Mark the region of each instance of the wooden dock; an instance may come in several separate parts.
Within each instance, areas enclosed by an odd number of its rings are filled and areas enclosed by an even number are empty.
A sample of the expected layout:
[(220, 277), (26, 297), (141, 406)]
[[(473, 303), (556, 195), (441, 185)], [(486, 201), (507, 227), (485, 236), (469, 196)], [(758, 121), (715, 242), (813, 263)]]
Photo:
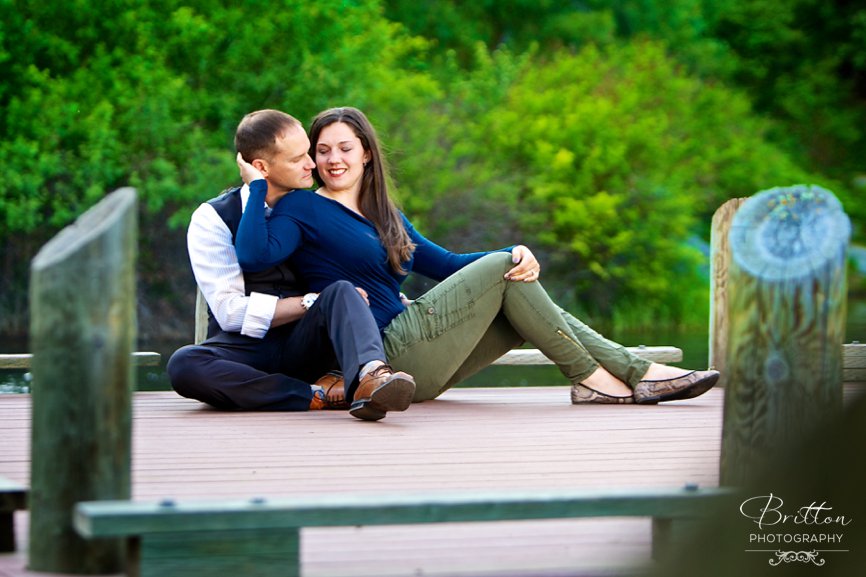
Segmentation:
[[(681, 487), (690, 482), (706, 487), (717, 486), (722, 416), (722, 390), (716, 390), (696, 399), (653, 406), (571, 406), (567, 387), (454, 389), (438, 400), (414, 405), (405, 413), (391, 414), (381, 423), (360, 422), (343, 412), (294, 413), (223, 413), (167, 392), (138, 392), (134, 399), (133, 498), (140, 501), (273, 497), (336, 493), (385, 494), (517, 490)], [(598, 519), (428, 525), (423, 526), (304, 529), (301, 534), (302, 570), (305, 577), (346, 576), (441, 576), (592, 575), (609, 573), (611, 568), (646, 563), (650, 557), (650, 523), (649, 519)], [(26, 485), (29, 477), (29, 395), (1, 395), (0, 404), (0, 475)], [(25, 554), (0, 555), (0, 576), (38, 575), (24, 571)], [(18, 543), (26, 545), (26, 513), (18, 513)]]

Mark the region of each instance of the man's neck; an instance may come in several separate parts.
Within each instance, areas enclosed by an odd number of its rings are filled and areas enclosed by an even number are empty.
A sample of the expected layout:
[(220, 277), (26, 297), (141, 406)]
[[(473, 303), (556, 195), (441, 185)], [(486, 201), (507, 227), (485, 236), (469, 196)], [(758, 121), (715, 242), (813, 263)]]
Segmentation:
[(277, 189), (269, 184), (268, 189), (265, 199), (266, 204), (271, 208), (275, 206), (279, 200), (290, 192), (289, 190)]

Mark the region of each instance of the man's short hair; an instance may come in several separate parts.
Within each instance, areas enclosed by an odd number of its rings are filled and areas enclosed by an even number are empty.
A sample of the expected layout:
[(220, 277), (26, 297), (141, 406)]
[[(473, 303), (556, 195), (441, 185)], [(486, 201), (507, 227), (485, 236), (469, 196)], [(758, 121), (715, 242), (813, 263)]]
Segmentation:
[(265, 109), (252, 112), (244, 116), (237, 128), (234, 141), (236, 149), (248, 163), (257, 158), (269, 158), (277, 139), (284, 135), (290, 127), (303, 130), (302, 123), (290, 115), (280, 111), (271, 109)]

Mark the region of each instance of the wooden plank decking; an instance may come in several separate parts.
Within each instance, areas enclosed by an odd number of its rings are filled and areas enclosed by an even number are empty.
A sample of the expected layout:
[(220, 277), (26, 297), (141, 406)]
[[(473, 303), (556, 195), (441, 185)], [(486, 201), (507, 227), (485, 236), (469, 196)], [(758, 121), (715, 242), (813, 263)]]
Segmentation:
[[(378, 423), (360, 422), (341, 412), (292, 413), (221, 413), (167, 392), (137, 393), (134, 406), (133, 497), (137, 500), (279, 497), (344, 492), (364, 494), (444, 492), (552, 488), (680, 487), (688, 482), (708, 487), (717, 485), (722, 415), (722, 390), (715, 390), (697, 399), (653, 406), (570, 406), (567, 387), (504, 389), (455, 389), (436, 401), (415, 405)], [(590, 519), (586, 520), (323, 529), (302, 530), (302, 566), (305, 577), (428, 575), (575, 575), (603, 573), (609, 566), (648, 561), (650, 553), (650, 522), (645, 519)], [(29, 395), (1, 395), (0, 404), (0, 475), (27, 485), (29, 473)], [(0, 577), (25, 575), (23, 553), (0, 556)], [(26, 543), (26, 513), (19, 513), (19, 543)]]

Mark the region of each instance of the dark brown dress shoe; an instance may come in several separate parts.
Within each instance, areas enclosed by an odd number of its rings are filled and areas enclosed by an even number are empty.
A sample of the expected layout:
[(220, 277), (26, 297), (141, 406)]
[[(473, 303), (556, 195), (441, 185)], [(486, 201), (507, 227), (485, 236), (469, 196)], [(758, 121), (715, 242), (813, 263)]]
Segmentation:
[(693, 371), (676, 378), (659, 380), (642, 380), (634, 387), (634, 401), (639, 404), (654, 404), (658, 402), (681, 400), (693, 398), (705, 393), (717, 383), (720, 375), (715, 369), (705, 371)]
[(388, 411), (405, 411), (411, 403), (414, 396), (416, 386), (413, 377), (403, 372), (394, 372), (389, 365), (383, 364), (370, 372), (361, 379), (349, 411), (354, 417), (364, 420), (376, 421), (384, 418)]

